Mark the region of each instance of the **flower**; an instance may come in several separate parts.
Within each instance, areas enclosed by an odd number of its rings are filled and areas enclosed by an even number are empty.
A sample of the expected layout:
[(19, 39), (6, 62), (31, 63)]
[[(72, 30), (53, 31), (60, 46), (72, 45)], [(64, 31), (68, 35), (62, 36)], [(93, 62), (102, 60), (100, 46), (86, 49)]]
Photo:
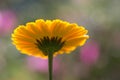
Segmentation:
[(14, 25), (15, 25), (17, 21), (16, 20), (16, 16), (14, 12), (10, 10), (3, 10), (1, 11), (0, 12), (0, 35), (3, 36), (1, 35), (6, 35), (12, 31), (14, 27)]
[(99, 48), (100, 50), (98, 43), (96, 41), (92, 40), (88, 42), (87, 41), (86, 45), (81, 48), (80, 54), (80, 58), (83, 63), (87, 65), (92, 65), (96, 63), (99, 57), (100, 52)]
[[(27, 62), (27, 66), (30, 70), (38, 72), (47, 73), (48, 71), (48, 60), (44, 59), (42, 59), (34, 57), (28, 57), (26, 58)], [(60, 66), (60, 62), (58, 58), (56, 58), (52, 61), (54, 62), (53, 67), (54, 65), (53, 70), (56, 74), (58, 72), (60, 67), (58, 66)], [(34, 65), (33, 66), (33, 64), (34, 64)]]
[(82, 46), (89, 37), (90, 36), (86, 35), (88, 31), (82, 26), (78, 26), (77, 24), (73, 23), (68, 23), (68, 22), (57, 19), (55, 20), (48, 20), (44, 21), (43, 19), (39, 19), (34, 22), (29, 22), (25, 25), (21, 25), (15, 29), (13, 34), (12, 35), (12, 39), (13, 43), (19, 51), (20, 49), (21, 53), (23, 53), (29, 55), (36, 56), (34, 57), (48, 58), (48, 54), (53, 54), (54, 56), (58, 54), (69, 53), (74, 50), (77, 46)]

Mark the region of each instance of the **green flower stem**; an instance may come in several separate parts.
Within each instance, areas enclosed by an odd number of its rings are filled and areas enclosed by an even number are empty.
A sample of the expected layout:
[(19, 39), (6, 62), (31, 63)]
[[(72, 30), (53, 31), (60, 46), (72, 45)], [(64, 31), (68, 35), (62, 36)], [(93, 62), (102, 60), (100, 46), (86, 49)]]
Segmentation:
[(53, 60), (53, 54), (49, 53), (48, 56), (48, 60), (49, 72), (49, 80), (52, 80), (52, 72)]

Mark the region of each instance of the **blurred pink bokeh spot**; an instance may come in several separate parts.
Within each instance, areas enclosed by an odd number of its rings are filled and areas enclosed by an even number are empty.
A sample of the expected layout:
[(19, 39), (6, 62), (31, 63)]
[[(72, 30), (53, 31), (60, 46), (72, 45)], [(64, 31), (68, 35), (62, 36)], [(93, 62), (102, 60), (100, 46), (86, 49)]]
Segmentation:
[(92, 40), (88, 42), (82, 47), (81, 46), (80, 56), (80, 60), (81, 60), (83, 64), (90, 65), (91, 65), (95, 64), (98, 60), (100, 54), (100, 50), (98, 49), (100, 49), (98, 43), (96, 41)]
[(15, 25), (17, 21), (16, 16), (16, 14), (11, 10), (1, 10), (0, 13), (0, 35), (5, 35), (11, 32)]
[[(48, 71), (48, 60), (46, 59), (42, 59), (34, 57), (27, 57), (27, 66), (30, 70), (43, 73), (47, 73)], [(59, 60), (55, 58), (54, 57), (53, 64), (53, 72), (56, 73), (59, 71)]]

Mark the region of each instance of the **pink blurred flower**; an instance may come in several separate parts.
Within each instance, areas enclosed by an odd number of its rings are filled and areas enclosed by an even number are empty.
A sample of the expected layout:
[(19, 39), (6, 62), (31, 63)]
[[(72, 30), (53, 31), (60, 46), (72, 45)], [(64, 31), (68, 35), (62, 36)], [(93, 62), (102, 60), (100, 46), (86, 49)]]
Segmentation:
[[(27, 57), (27, 66), (30, 70), (43, 73), (47, 73), (48, 71), (48, 60), (46, 59), (42, 59), (34, 57)], [(54, 57), (53, 64), (53, 72), (56, 73), (59, 69), (59, 60), (55, 58)]]
[(96, 63), (99, 57), (100, 52), (98, 43), (92, 40), (93, 41), (88, 42), (82, 47), (81, 48), (80, 54), (80, 58), (82, 62), (83, 63), (87, 65), (92, 65)]
[(0, 12), (0, 35), (5, 35), (11, 32), (14, 27), (14, 26), (16, 23), (16, 16), (14, 12), (10, 10), (3, 10), (1, 11)]

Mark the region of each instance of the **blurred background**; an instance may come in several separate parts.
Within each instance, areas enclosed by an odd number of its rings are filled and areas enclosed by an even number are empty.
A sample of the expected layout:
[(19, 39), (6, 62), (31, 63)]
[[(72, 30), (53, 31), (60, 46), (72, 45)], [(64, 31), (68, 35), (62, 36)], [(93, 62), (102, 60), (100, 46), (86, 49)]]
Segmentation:
[(25, 24), (27, 22), (42, 18), (46, 20), (47, 19), (61, 19), (72, 23), (76, 23), (83, 26), (87, 29), (89, 30), (89, 32), (90, 38), (83, 47), (79, 47), (74, 51), (70, 54), (58, 55), (58, 56), (54, 58), (54, 67), (53, 72), (54, 80), (120, 80), (120, 0), (0, 0), (0, 80), (48, 80), (48, 69), (47, 60), (43, 60), (38, 58), (32, 57), (26, 55), (20, 54), (20, 53), (11, 42), (11, 34), (16, 27), (21, 24)]

